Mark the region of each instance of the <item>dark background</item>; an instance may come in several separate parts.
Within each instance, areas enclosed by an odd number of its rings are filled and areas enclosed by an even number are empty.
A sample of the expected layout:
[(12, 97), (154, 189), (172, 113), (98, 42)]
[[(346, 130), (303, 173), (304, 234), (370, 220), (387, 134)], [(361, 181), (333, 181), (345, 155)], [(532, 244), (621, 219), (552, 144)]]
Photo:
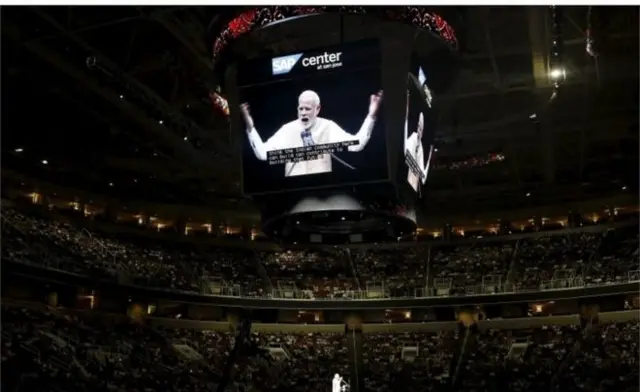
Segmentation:
[[(378, 61), (370, 61), (374, 67), (354, 69), (339, 68), (334, 71), (319, 71), (311, 76), (275, 81), (271, 83), (248, 86), (239, 90), (240, 102), (248, 102), (255, 126), (263, 141), (267, 140), (283, 125), (297, 118), (297, 100), (300, 93), (306, 90), (312, 90), (318, 93), (322, 102), (319, 116), (334, 121), (346, 131), (352, 134), (356, 134), (368, 113), (370, 96), (381, 89), (381, 72)], [(305, 176), (284, 178), (284, 165), (269, 165), (267, 161), (261, 161), (256, 158), (248, 141), (246, 132), (243, 132), (243, 184), (245, 194), (263, 193), (304, 188), (322, 187), (367, 181), (388, 180), (384, 123), (384, 100), (379, 109), (376, 123), (370, 140), (364, 150), (358, 153), (348, 152), (336, 154), (357, 169), (350, 170), (334, 160), (332, 164), (332, 172)], [(245, 129), (244, 123), (240, 128)]]

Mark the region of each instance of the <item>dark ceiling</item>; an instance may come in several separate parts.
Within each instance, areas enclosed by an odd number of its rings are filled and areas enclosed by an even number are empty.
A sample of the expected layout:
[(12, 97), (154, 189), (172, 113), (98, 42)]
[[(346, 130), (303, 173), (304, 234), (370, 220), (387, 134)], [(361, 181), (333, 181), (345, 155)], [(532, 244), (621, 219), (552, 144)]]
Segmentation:
[[(228, 7), (2, 7), (2, 167), (55, 183), (128, 198), (199, 205), (210, 204), (217, 198), (239, 198), (239, 174), (227, 118), (210, 103), (212, 69), (209, 28), (219, 25), (237, 10)], [(585, 52), (586, 7), (565, 7), (563, 20), (564, 60), (567, 77), (557, 98), (546, 106), (552, 91), (547, 62), (551, 41), (548, 7), (471, 7), (456, 9), (463, 70), (448, 94), (436, 98), (439, 106), (438, 153), (436, 167), (429, 181), (428, 208), (446, 211), (518, 207), (598, 197), (637, 190), (638, 163), (638, 7), (595, 7), (598, 60)], [(289, 45), (312, 45), (312, 35), (297, 34)]]

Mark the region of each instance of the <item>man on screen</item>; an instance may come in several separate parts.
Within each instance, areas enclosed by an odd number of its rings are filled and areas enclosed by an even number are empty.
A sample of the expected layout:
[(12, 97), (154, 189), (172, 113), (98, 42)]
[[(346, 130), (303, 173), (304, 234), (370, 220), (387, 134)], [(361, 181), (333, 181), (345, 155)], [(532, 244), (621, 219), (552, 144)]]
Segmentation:
[(415, 191), (418, 191), (420, 182), (425, 183), (426, 181), (431, 153), (425, 165), (424, 150), (422, 145), (422, 141), (424, 126), (424, 116), (421, 112), (418, 119), (417, 129), (407, 139), (408, 129), (408, 118), (405, 122), (405, 155), (409, 160), (413, 160), (415, 167), (409, 166), (407, 181)]
[[(374, 127), (378, 110), (382, 99), (382, 91), (370, 96), (369, 111), (357, 134), (350, 134), (333, 121), (318, 116), (321, 108), (320, 98), (316, 92), (308, 90), (300, 94), (298, 100), (297, 119), (281, 126), (277, 132), (265, 142), (263, 142), (254, 125), (247, 102), (241, 105), (241, 109), (244, 120), (249, 141), (256, 157), (261, 160), (267, 160), (267, 152), (300, 147), (354, 141), (359, 143), (348, 147), (349, 151), (355, 152), (362, 151), (367, 145)], [(332, 172), (331, 154), (323, 154), (317, 159), (285, 164), (285, 177)]]

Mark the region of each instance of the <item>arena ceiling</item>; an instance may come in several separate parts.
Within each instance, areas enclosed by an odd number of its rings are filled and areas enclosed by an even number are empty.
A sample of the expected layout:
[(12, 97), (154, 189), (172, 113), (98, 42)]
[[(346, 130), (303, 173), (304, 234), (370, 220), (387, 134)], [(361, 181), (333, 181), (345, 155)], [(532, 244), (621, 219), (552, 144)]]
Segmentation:
[[(220, 27), (239, 10), (231, 7), (4, 7), (2, 14), (2, 139), (3, 167), (54, 183), (127, 198), (202, 205), (225, 199), (240, 199), (238, 160), (226, 115), (212, 105), (210, 94), (216, 88), (212, 78), (210, 30)], [(566, 7), (562, 23), (566, 80), (550, 103), (553, 91), (548, 62), (552, 39), (548, 7), (463, 7), (448, 11), (459, 38), (461, 71), (453, 87), (444, 95), (437, 98), (439, 114), (437, 162), (429, 180), (428, 208), (442, 212), (530, 206), (636, 191), (638, 174), (638, 7), (594, 7), (597, 60), (585, 52), (586, 7)], [(307, 31), (284, 38), (288, 49), (312, 45), (319, 27), (309, 25)]]

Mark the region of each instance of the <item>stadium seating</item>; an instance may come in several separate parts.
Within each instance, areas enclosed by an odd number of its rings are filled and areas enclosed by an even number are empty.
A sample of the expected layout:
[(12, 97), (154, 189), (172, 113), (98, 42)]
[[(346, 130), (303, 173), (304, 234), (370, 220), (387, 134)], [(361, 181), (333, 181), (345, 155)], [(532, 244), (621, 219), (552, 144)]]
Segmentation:
[(507, 237), (498, 241), (469, 241), (457, 246), (444, 244), (365, 250), (330, 249), (319, 251), (288, 251), (257, 254), (247, 249), (205, 248), (174, 243), (153, 243), (143, 240), (119, 239), (110, 235), (93, 233), (75, 224), (54, 219), (50, 216), (3, 207), (3, 259), (85, 274), (104, 279), (117, 279), (126, 283), (204, 293), (240, 296), (275, 296), (311, 299), (324, 298), (373, 298), (377, 296), (405, 297), (440, 295), (468, 295), (506, 291), (538, 290), (622, 282), (638, 279), (638, 225), (584, 232), (579, 230), (563, 235), (556, 232), (544, 233), (517, 240)]
[[(637, 320), (594, 323), (583, 328), (578, 325), (555, 325), (552, 316), (547, 326), (525, 329), (458, 329), (436, 332), (402, 332), (402, 324), (398, 324), (399, 332), (365, 333), (363, 347), (363, 374), (366, 391), (442, 391), (449, 390), (496, 391), (630, 391), (638, 386), (639, 325)], [(162, 327), (136, 323), (119, 316), (48, 309), (33, 304), (9, 303), (2, 306), (2, 389), (13, 391), (143, 391), (156, 390), (179, 391), (212, 391), (218, 386), (227, 359), (236, 338), (232, 332)], [(251, 340), (258, 350), (241, 353), (231, 371), (230, 391), (292, 391), (307, 392), (328, 390), (333, 373), (339, 373), (348, 380), (349, 372), (345, 333), (298, 332), (284, 333), (251, 333)], [(465, 349), (457, 352), (462, 342)]]
[[(2, 207), (3, 260), (68, 271), (131, 284), (214, 294), (256, 296), (295, 295), (308, 299), (347, 298), (357, 292), (395, 296), (432, 295), (466, 295), (504, 290), (536, 290), (582, 285), (611, 284), (637, 278), (638, 236), (637, 225), (556, 235), (544, 233), (516, 240), (507, 237), (493, 241), (360, 250), (286, 251), (257, 254), (247, 249), (221, 249), (120, 239), (112, 235), (90, 232), (78, 225), (37, 212)], [(572, 325), (550, 325), (522, 330), (476, 328), (421, 332), (365, 332), (362, 347), (364, 388), (371, 391), (548, 391), (629, 391), (638, 386), (638, 321)], [(133, 323), (126, 317), (77, 312), (19, 304), (2, 305), (2, 389), (13, 391), (196, 391), (215, 390), (237, 338), (232, 330), (206, 330)], [(339, 373), (348, 380), (350, 372), (346, 334), (313, 331), (281, 332), (252, 332), (250, 341), (254, 350), (239, 353), (230, 371), (229, 391), (327, 391), (332, 374)]]

